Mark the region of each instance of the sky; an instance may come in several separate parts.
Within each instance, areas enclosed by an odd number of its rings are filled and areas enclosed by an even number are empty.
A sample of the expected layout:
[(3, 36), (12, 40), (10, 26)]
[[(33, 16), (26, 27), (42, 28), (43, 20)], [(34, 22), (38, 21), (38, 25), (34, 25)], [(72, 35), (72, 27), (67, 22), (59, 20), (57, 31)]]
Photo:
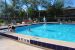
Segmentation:
[(64, 3), (65, 7), (70, 6), (75, 7), (75, 0), (65, 0), (66, 3)]

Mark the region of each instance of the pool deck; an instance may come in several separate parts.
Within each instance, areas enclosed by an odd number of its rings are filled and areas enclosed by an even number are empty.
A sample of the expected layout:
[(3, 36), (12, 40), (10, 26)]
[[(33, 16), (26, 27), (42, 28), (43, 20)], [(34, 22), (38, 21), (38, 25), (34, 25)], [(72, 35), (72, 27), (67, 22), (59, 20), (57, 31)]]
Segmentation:
[[(1, 36), (0, 37), (0, 50), (32, 50), (30, 49), (35, 50), (47, 50), (45, 49), (44, 49), (33, 46), (21, 43), (8, 38)], [(50, 50), (50, 49), (49, 48), (49, 50)], [(51, 50), (52, 50), (52, 49), (51, 48)]]
[(56, 40), (44, 38), (37, 37), (25, 35), (18, 34), (10, 32), (8, 32), (4, 34), (7, 34), (12, 35), (18, 37), (30, 40), (40, 41), (41, 42), (53, 44), (57, 45), (62, 46), (73, 48), (75, 48), (75, 42), (69, 42), (58, 40)]
[[(16, 26), (14, 27), (20, 26), (29, 25), (31, 24), (18, 24), (13, 26)], [(8, 25), (4, 26), (0, 26), (0, 29), (4, 28), (8, 28)], [(64, 24), (75, 24), (75, 20), (74, 22), (70, 23), (68, 22)], [(45, 23), (46, 22), (42, 22), (38, 22), (40, 23), (31, 23), (34, 24)], [(46, 23), (60, 23), (58, 22), (47, 22)], [(62, 21), (62, 23), (63, 23), (63, 22)], [(12, 24), (11, 23), (11, 25), (12, 25)]]
[[(15, 27), (18, 26), (30, 25), (31, 24), (17, 24), (19, 25), (14, 25)], [(8, 26), (8, 25), (4, 26), (0, 26), (0, 29), (5, 28), (9, 27)], [(45, 22), (48, 23), (59, 23), (57, 22)], [(38, 22), (41, 23), (46, 23), (44, 22)], [(39, 24), (37, 23), (31, 23), (34, 24)], [(12, 25), (12, 24), (11, 23), (11, 25)]]

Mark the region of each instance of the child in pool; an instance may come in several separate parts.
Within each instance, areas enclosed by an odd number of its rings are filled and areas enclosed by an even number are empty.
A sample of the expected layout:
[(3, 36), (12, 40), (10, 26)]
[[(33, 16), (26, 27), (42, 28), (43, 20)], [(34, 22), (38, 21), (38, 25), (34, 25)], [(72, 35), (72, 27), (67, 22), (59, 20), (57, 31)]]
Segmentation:
[(8, 27), (8, 31), (12, 31), (12, 27), (9, 23)]
[(12, 32), (15, 32), (15, 28), (16, 27), (12, 26)]

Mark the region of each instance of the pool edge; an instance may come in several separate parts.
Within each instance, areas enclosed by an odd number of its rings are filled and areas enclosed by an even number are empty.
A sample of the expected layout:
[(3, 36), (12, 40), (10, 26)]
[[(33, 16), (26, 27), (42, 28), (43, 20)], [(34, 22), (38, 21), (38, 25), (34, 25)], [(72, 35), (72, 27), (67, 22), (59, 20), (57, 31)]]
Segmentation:
[[(66, 50), (64, 49), (69, 50), (75, 50), (75, 47), (71, 47), (59, 45), (46, 42), (40, 41), (37, 39), (38, 40), (32, 39), (34, 37), (26, 38), (28, 39), (18, 36), (17, 37), (17, 33), (15, 36), (15, 33), (11, 34), (12, 33), (6, 34), (8, 33), (0, 33), (0, 35), (5, 36), (9, 38), (23, 42), (30, 44), (32, 44), (44, 47), (49, 48), (60, 50)], [(21, 34), (21, 36), (22, 36), (22, 35)], [(24, 35), (23, 34), (23, 36), (24, 36)], [(72, 45), (72, 44), (71, 43), (71, 45)]]

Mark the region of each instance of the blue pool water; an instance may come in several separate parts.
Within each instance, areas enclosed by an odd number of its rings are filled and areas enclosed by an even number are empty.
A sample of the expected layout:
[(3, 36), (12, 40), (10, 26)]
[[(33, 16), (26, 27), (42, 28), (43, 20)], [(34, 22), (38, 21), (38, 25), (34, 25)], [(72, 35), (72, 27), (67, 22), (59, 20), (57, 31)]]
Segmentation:
[(66, 41), (71, 42), (75, 42), (75, 25), (73, 24), (38, 24), (34, 25), (27, 26), (17, 27), (16, 29), (16, 33), (26, 35), (34, 36), (44, 38), (52, 39)]

